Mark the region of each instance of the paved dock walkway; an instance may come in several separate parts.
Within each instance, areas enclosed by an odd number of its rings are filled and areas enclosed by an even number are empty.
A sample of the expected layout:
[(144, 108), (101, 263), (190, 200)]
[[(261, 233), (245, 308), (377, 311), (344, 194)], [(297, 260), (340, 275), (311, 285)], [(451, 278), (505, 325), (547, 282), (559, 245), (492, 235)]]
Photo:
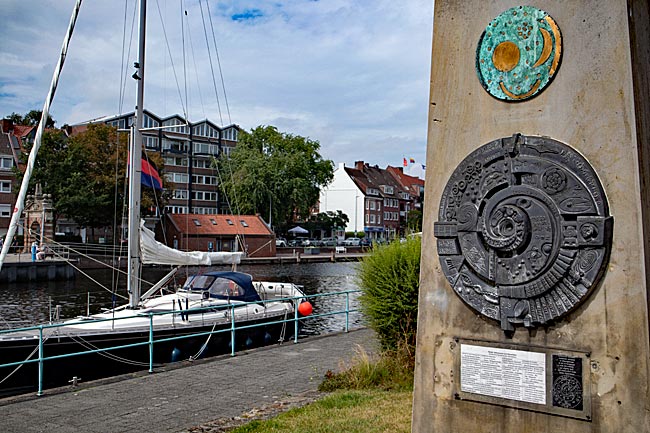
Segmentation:
[(340, 364), (351, 360), (360, 345), (371, 352), (377, 349), (375, 334), (370, 329), (359, 329), (349, 332), (301, 339), (297, 345), (290, 342), (240, 353), (234, 357), (227, 356), (153, 374), (146, 373), (118, 381), (86, 384), (71, 391), (29, 398), (24, 397), (0, 400), (0, 431), (5, 432), (90, 432), (162, 432), (209, 431), (209, 422), (219, 419), (237, 417), (250, 410), (297, 396), (315, 393), (327, 370), (338, 371)]

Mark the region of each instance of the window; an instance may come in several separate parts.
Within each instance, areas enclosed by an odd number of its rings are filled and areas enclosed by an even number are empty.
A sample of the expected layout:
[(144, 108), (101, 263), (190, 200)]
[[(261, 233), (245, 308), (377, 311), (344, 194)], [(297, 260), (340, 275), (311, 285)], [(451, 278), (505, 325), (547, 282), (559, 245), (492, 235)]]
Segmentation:
[(192, 193), (192, 198), (195, 200), (216, 201), (217, 199), (217, 194), (216, 192), (206, 191), (196, 191)]
[(230, 219), (226, 219), (227, 223), (230, 225), (234, 225), (233, 221)]
[(235, 128), (229, 128), (223, 131), (222, 132), (222, 138), (226, 140), (237, 141), (238, 139), (238, 130)]
[(367, 194), (370, 195), (379, 195), (379, 191), (377, 189), (373, 188), (368, 188), (367, 190)]
[(185, 122), (178, 118), (173, 118), (167, 120), (163, 122), (164, 129), (167, 131), (185, 134), (188, 134), (188, 128)]
[(212, 168), (212, 160), (210, 159), (200, 159), (197, 158), (193, 159), (193, 167), (196, 168), (204, 168), (208, 169)]
[(182, 173), (167, 173), (165, 174), (165, 178), (168, 182), (179, 183), (187, 183), (189, 179), (189, 175)]
[(366, 224), (369, 223), (369, 214), (365, 214), (365, 222)]
[(11, 193), (11, 181), (0, 181), (0, 193)]
[(201, 224), (199, 220), (198, 219), (194, 219), (192, 220), (196, 227), (197, 226), (201, 226)]
[(195, 125), (192, 129), (194, 135), (196, 136), (216, 138), (218, 137), (218, 131), (206, 123), (202, 123), (198, 125)]
[(178, 214), (186, 214), (187, 212), (187, 207), (183, 206), (166, 206), (165, 208), (167, 213)]
[(149, 149), (157, 149), (158, 147), (158, 137), (150, 136), (143, 136), (143, 142), (145, 147)]
[(213, 218), (210, 218), (210, 221), (213, 225), (217, 225), (217, 221)]
[(145, 113), (144, 112), (143, 123), (143, 128), (154, 128), (159, 126), (159, 122), (154, 119)]
[(0, 157), (0, 169), (4, 170), (8, 170), (12, 168), (13, 166), (13, 159), (12, 157), (8, 157), (2, 156), (4, 157)]
[(180, 189), (178, 190), (174, 190), (173, 198), (176, 199), (181, 199), (183, 200), (188, 198), (188, 190)]
[(370, 210), (375, 210), (375, 201), (371, 201), (370, 204)]
[(371, 214), (370, 217), (370, 223), (374, 224), (375, 222), (375, 214)]
[(187, 158), (179, 157), (164, 157), (164, 162), (166, 166), (177, 166), (186, 167), (190, 164), (188, 164), (188, 160)]
[(11, 217), (11, 205), (7, 204), (4, 204), (0, 205), (0, 217)]
[(183, 140), (171, 140), (164, 137), (162, 144), (162, 150), (166, 150), (168, 151), (185, 153), (188, 152), (189, 146), (188, 142)]
[(248, 225), (244, 220), (240, 220), (241, 225), (244, 227), (248, 227)]
[(384, 193), (389, 194), (393, 194), (394, 192), (394, 188), (392, 186), (384, 185), (383, 186)]

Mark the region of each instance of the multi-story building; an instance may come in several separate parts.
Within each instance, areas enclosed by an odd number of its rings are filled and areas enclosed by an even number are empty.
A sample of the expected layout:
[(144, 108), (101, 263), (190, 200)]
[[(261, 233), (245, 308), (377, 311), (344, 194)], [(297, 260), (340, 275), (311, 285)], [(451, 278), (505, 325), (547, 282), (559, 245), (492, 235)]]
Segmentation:
[(417, 210), (421, 212), (423, 210), (424, 188), (424, 180), (416, 177), (405, 174), (402, 167), (387, 166), (387, 171), (391, 173), (397, 180), (399, 182), (403, 189), (400, 193), (400, 226), (405, 228), (407, 221), (408, 213), (412, 210)]
[[(7, 232), (11, 219), (16, 199), (16, 195), (14, 192), (17, 188), (15, 184), (17, 180), (12, 168), (18, 166), (23, 145), (33, 141), (36, 130), (35, 126), (14, 125), (12, 121), (8, 119), (2, 119), (0, 122), (0, 237), (4, 236)], [(23, 234), (22, 223), (18, 225), (18, 235)]]
[(320, 199), (320, 212), (340, 210), (348, 216), (349, 222), (346, 231), (351, 232), (358, 232), (363, 231), (368, 239), (374, 240), (381, 239), (392, 239), (404, 233), (406, 211), (412, 208), (414, 202), (411, 192), (397, 176), (389, 170), (370, 165), (361, 161), (356, 161), (354, 167), (345, 167), (345, 163), (340, 163), (334, 173), (334, 178), (331, 184), (321, 190)]
[[(166, 213), (183, 214), (208, 214), (231, 213), (226, 200), (221, 199), (218, 186), (221, 179), (225, 174), (219, 173), (212, 163), (213, 159), (221, 154), (229, 154), (238, 142), (239, 127), (233, 124), (225, 127), (220, 127), (208, 120), (191, 123), (178, 115), (162, 118), (145, 109), (143, 123), (143, 136), (144, 146), (147, 152), (156, 152), (162, 155), (165, 165), (165, 188), (173, 190), (173, 194), (165, 209)], [(81, 126), (92, 123), (104, 123), (126, 131), (133, 125), (136, 113), (129, 113), (124, 115), (94, 119), (77, 126)]]

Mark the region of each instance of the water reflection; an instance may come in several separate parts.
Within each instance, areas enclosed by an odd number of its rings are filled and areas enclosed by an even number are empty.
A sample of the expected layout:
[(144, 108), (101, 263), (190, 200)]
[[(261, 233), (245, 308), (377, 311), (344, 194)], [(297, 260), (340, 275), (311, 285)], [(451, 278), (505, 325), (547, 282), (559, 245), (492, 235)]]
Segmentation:
[[(0, 288), (0, 329), (10, 326), (26, 325), (47, 322), (56, 305), (61, 305), (61, 318), (71, 318), (88, 312), (95, 313), (102, 309), (126, 303), (126, 278), (122, 275), (115, 275), (110, 269), (87, 270), (88, 276), (80, 275), (73, 281), (15, 283), (3, 284)], [(304, 286), (305, 294), (310, 295), (357, 289), (356, 278), (358, 264), (353, 262), (334, 263), (290, 264), (274, 265), (240, 265), (237, 270), (252, 274), (255, 280), (290, 282)], [(311, 334), (344, 330), (345, 325), (345, 314), (318, 317), (305, 321), (304, 333)], [(310, 300), (314, 307), (314, 315), (345, 310), (346, 296), (318, 297)], [(143, 280), (154, 283), (167, 273), (168, 269), (156, 268), (148, 268), (143, 271)], [(358, 312), (352, 312), (349, 317), (349, 327), (354, 328), (362, 325), (362, 315)], [(208, 270), (197, 268), (178, 273), (176, 284), (181, 285), (188, 273), (204, 272)], [(358, 309), (358, 293), (350, 294), (349, 303), (351, 309)], [(227, 270), (228, 268), (214, 267), (209, 270)], [(143, 293), (151, 285), (143, 284)], [(110, 288), (117, 286), (116, 292), (112, 293)]]

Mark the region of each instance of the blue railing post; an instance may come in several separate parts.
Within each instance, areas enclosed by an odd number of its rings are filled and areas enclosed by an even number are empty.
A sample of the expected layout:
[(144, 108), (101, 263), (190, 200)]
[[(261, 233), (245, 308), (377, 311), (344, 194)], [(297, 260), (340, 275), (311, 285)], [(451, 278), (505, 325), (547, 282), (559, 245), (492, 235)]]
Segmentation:
[(294, 344), (297, 344), (298, 340), (298, 299), (294, 299)]
[(345, 332), (347, 333), (349, 330), (349, 291), (346, 291), (346, 307), (345, 312), (346, 316), (345, 327)]
[(234, 308), (234, 304), (231, 304), (230, 308), (231, 322), (231, 356), (235, 357), (235, 319)]
[(39, 327), (39, 358), (38, 381), (38, 388), (37, 395), (40, 396), (42, 395), (43, 383), (43, 327), (41, 324)]
[(149, 373), (153, 373), (153, 313), (150, 312), (149, 315), (150, 322), (149, 337)]

